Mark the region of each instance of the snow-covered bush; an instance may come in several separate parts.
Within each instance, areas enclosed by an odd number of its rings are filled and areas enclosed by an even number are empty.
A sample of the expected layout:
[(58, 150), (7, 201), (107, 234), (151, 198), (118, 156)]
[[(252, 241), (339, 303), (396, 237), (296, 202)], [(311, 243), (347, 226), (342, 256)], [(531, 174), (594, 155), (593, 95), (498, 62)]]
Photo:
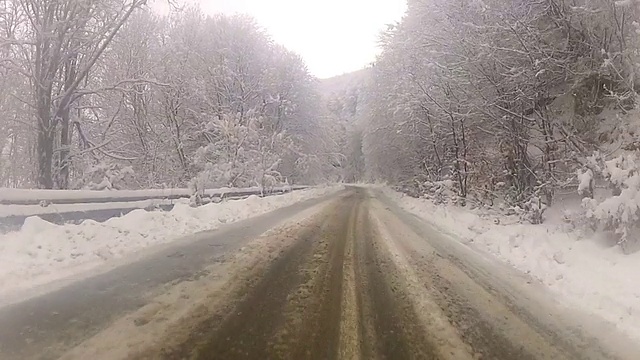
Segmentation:
[[(292, 140), (284, 131), (270, 132), (265, 124), (269, 120), (262, 117), (238, 115), (234, 116), (214, 117), (205, 125), (203, 132), (211, 142), (197, 149), (193, 162), (198, 172), (190, 184), (194, 194), (201, 193), (208, 188), (233, 187), (251, 187), (256, 186), (269, 193), (273, 188), (286, 183), (284, 178), (278, 170), (282, 161), (281, 157), (292, 145)], [(198, 202), (195, 197), (193, 201), (197, 206)]]
[(544, 220), (543, 216), (544, 212), (547, 208), (547, 205), (543, 203), (541, 197), (536, 195), (530, 197), (527, 201), (522, 204), (522, 207), (519, 207), (520, 211), (519, 214), (522, 221), (526, 221), (532, 224), (541, 224)]
[(429, 199), (436, 204), (450, 203), (459, 205), (460, 199), (456, 185), (456, 182), (452, 180), (442, 180), (440, 181), (426, 181), (418, 183), (418, 191), (422, 197)]
[[(590, 221), (594, 229), (614, 232), (618, 237), (618, 243), (626, 253), (635, 251), (640, 243), (640, 158), (634, 153), (627, 153), (610, 160), (606, 160), (598, 154), (592, 156), (589, 160), (590, 167), (607, 182), (614, 191), (611, 196), (601, 200), (590, 198), (584, 198), (582, 203), (586, 216)], [(586, 179), (587, 175), (582, 175), (581, 188), (584, 184), (582, 180)]]
[(589, 168), (585, 168), (577, 171), (577, 178), (579, 182), (578, 189), (579, 194), (589, 198), (593, 198), (594, 194), (594, 175), (593, 170)]
[(435, 204), (453, 204), (463, 206), (466, 204), (466, 199), (460, 196), (457, 182), (451, 179), (439, 180), (440, 181), (425, 180), (424, 177), (420, 176), (402, 182), (394, 187), (396, 190), (415, 198), (423, 198), (431, 200)]
[(83, 177), (76, 182), (74, 188), (79, 188), (91, 190), (119, 190), (129, 188), (128, 184), (132, 179), (135, 174), (133, 168), (130, 166), (125, 166), (113, 161), (103, 160), (88, 167), (84, 172)]

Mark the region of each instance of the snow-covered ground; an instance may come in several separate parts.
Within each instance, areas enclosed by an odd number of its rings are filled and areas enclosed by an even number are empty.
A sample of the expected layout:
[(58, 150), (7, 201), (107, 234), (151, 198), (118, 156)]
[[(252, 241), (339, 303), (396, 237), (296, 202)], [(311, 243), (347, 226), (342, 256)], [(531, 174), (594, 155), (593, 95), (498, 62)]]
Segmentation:
[(640, 270), (640, 253), (624, 255), (618, 246), (612, 246), (604, 234), (591, 233), (576, 223), (580, 223), (579, 199), (568, 200), (552, 207), (545, 213), (547, 219), (543, 225), (520, 224), (517, 217), (507, 217), (482, 210), (470, 210), (454, 206), (436, 205), (425, 199), (416, 199), (386, 188), (384, 193), (406, 210), (426, 220), (455, 239), (488, 256), (493, 256), (509, 264), (547, 286), (551, 291), (559, 295), (558, 300), (568, 306), (579, 306), (583, 311), (597, 315), (612, 323), (635, 340), (640, 340), (640, 286), (637, 281)]
[(234, 200), (192, 208), (183, 201), (179, 203), (170, 212), (136, 210), (122, 217), (111, 219), (103, 223), (87, 220), (77, 225), (55, 225), (34, 217), (28, 218), (20, 231), (0, 235), (0, 302), (12, 298), (18, 293), (81, 273), (89, 271), (108, 262), (116, 260), (151, 246), (168, 243), (188, 234), (215, 229), (224, 224), (245, 219), (302, 201), (335, 192), (342, 188), (337, 186), (302, 190), (276, 196), (262, 198), (254, 196), (241, 200)]

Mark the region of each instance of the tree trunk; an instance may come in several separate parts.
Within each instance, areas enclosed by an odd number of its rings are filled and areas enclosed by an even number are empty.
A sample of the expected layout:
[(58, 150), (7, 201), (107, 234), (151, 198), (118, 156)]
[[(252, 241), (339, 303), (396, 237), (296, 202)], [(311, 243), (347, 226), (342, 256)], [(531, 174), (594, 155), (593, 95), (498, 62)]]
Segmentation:
[[(59, 156), (57, 170), (58, 168), (57, 185), (58, 189), (68, 189), (70, 180), (70, 159), (71, 133), (70, 124), (71, 104), (67, 103), (60, 103), (60, 117), (61, 123), (60, 144), (61, 148)], [(68, 92), (73, 84), (73, 82), (76, 77), (76, 58), (75, 56), (67, 61), (64, 74), (65, 78), (64, 92)]]
[(42, 189), (52, 189), (53, 187), (52, 167), (53, 153), (53, 143), (54, 141), (52, 129), (48, 125), (44, 127), (41, 123), (38, 127), (37, 148), (38, 160), (37, 179), (38, 187)]
[(57, 188), (62, 189), (68, 189), (70, 180), (70, 145), (71, 141), (70, 122), (70, 110), (68, 105), (61, 113), (61, 131), (60, 144), (61, 148), (57, 168), (59, 172), (57, 179)]
[(50, 105), (51, 93), (50, 88), (38, 86), (35, 93), (37, 109), (37, 142), (36, 146), (37, 152), (37, 184), (40, 189), (53, 189), (52, 163), (53, 159), (54, 133), (55, 126), (52, 121)]

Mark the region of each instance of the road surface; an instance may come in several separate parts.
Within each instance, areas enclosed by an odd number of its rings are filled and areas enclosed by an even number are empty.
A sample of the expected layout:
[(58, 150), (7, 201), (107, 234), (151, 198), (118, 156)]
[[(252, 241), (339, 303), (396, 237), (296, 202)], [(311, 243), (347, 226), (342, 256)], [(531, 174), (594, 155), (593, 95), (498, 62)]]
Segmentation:
[(335, 196), (309, 201), (182, 242), (154, 253), (146, 258), (39, 298), (0, 309), (0, 359), (422, 359), (640, 359), (633, 344), (611, 332), (597, 331), (600, 324), (553, 303), (543, 289), (509, 268), (489, 262), (396, 207), (375, 190), (351, 187)]

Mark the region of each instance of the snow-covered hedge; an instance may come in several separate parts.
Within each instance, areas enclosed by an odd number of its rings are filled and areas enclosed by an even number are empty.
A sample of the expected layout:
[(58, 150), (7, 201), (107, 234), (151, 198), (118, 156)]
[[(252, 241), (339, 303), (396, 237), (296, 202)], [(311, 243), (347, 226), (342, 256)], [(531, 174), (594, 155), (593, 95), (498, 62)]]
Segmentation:
[(640, 241), (640, 158), (634, 153), (627, 153), (610, 160), (606, 160), (597, 153), (589, 158), (588, 165), (589, 169), (580, 173), (580, 185), (579, 190), (584, 193), (586, 189), (593, 188), (593, 175), (601, 176), (613, 191), (612, 195), (600, 200), (589, 197), (585, 197), (582, 202), (586, 216), (590, 221), (594, 229), (609, 231), (617, 235), (619, 243), (626, 253), (637, 250)]

